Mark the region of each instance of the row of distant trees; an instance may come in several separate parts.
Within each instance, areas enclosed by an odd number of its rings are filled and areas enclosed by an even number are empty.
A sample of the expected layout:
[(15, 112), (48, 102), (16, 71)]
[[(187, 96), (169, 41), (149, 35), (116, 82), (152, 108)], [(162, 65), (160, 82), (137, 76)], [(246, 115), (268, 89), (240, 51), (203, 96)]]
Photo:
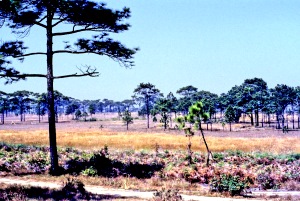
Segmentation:
[[(133, 107), (134, 101), (132, 100), (125, 100), (120, 102), (106, 99), (100, 100), (80, 100), (70, 97), (64, 95), (58, 91), (54, 91), (55, 112), (56, 120), (58, 122), (58, 116), (63, 114), (68, 115), (73, 115), (75, 118), (81, 116), (91, 116), (96, 113), (117, 112), (121, 112), (125, 110), (131, 110), (131, 107)], [(48, 106), (47, 93), (36, 93), (24, 90), (11, 93), (6, 93), (0, 90), (0, 110), (1, 116), (0, 121), (3, 125), (6, 116), (11, 113), (20, 116), (20, 121), (25, 121), (25, 114), (35, 114), (39, 116), (39, 122), (43, 116), (47, 114)]]
[[(196, 87), (190, 85), (179, 89), (175, 92), (179, 95), (179, 98), (175, 97), (171, 92), (165, 97), (151, 84), (140, 85), (134, 92), (144, 91), (139, 95), (144, 101), (140, 111), (141, 113), (149, 115), (149, 110), (153, 115), (160, 113), (162, 117), (161, 122), (165, 123), (168, 115), (169, 117), (171, 112), (175, 114), (179, 113), (188, 114), (188, 108), (197, 101), (201, 101), (203, 105), (203, 109), (208, 115), (208, 122), (218, 121), (237, 122), (241, 121), (245, 122), (246, 117), (250, 118), (251, 125), (257, 126), (261, 123), (262, 128), (265, 123), (271, 124), (271, 115), (276, 119), (276, 127), (280, 128), (284, 127), (288, 116), (291, 116), (292, 126), (295, 129), (295, 117), (297, 114), (298, 129), (299, 127), (300, 97), (300, 87), (291, 87), (284, 84), (278, 84), (273, 88), (268, 88), (267, 84), (262, 78), (254, 78), (250, 79), (246, 79), (241, 85), (237, 85), (231, 88), (227, 93), (223, 93), (220, 95), (203, 90), (199, 91)], [(220, 114), (217, 119), (218, 112)]]
[[(254, 78), (252, 79), (246, 79), (241, 85), (237, 85), (231, 88), (227, 93), (217, 94), (202, 90), (200, 91), (195, 87), (191, 85), (180, 88), (176, 91), (177, 97), (171, 92), (165, 96), (152, 83), (141, 83), (134, 89), (132, 98), (121, 101), (115, 101), (107, 99), (99, 100), (79, 100), (66, 96), (56, 90), (54, 94), (56, 121), (59, 114), (74, 115), (75, 118), (79, 116), (91, 116), (96, 113), (117, 112), (120, 114), (125, 111), (138, 111), (139, 115), (147, 116), (147, 125), (148, 129), (151, 115), (155, 121), (157, 114), (161, 117), (160, 121), (166, 126), (173, 122), (171, 117), (179, 114), (187, 114), (189, 107), (197, 101), (201, 101), (203, 105), (203, 109), (208, 115), (208, 122), (224, 121), (235, 122), (244, 121), (248, 117), (251, 124), (257, 126), (271, 123), (271, 116), (275, 117), (277, 129), (285, 126), (287, 116), (291, 116), (292, 125), (294, 129), (296, 121), (299, 128), (300, 96), (300, 87), (291, 87), (284, 84), (279, 84), (272, 88), (268, 88), (267, 84), (262, 78)], [(47, 114), (47, 106), (48, 102), (46, 93), (39, 94), (27, 91), (17, 91), (13, 93), (0, 92), (0, 102), (1, 122), (4, 123), (4, 119), (8, 112), (12, 112), (20, 116), (20, 121), (25, 121), (25, 114), (36, 114), (40, 116)]]

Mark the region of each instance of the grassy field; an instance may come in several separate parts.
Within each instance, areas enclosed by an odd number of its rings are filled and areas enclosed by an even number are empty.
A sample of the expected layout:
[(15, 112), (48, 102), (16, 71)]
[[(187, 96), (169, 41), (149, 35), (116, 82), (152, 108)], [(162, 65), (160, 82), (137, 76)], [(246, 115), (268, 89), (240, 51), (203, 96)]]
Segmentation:
[[(157, 144), (160, 148), (173, 150), (178, 149), (186, 149), (188, 139), (184, 135), (180, 135), (172, 133), (154, 132), (149, 133), (137, 132), (118, 132), (92, 129), (84, 131), (85, 130), (58, 130), (57, 139), (58, 145), (64, 147), (74, 147), (82, 149), (98, 149), (102, 148), (106, 145), (111, 148), (124, 149), (132, 149), (136, 150), (145, 149), (149, 150), (153, 149), (153, 151)], [(240, 150), (246, 152), (254, 152), (256, 151), (278, 153), (295, 152), (300, 153), (300, 137), (287, 136), (253, 137), (244, 137), (232, 136), (221, 137), (213, 136), (211, 133), (207, 132), (207, 142), (212, 152), (220, 152), (228, 150)], [(48, 145), (48, 133), (44, 130), (39, 130), (33, 131), (29, 130), (25, 131), (15, 130), (0, 130), (0, 141), (16, 144), (41, 145)], [(196, 151), (205, 151), (204, 143), (199, 136), (192, 137), (192, 149)]]
[[(150, 129), (146, 129), (146, 120), (134, 120), (133, 124), (129, 126), (129, 132), (121, 121), (117, 119), (116, 113), (104, 116), (98, 116), (99, 121), (93, 122), (71, 121), (64, 117), (62, 122), (57, 123), (57, 142), (59, 146), (66, 147), (74, 147), (82, 149), (99, 149), (106, 145), (111, 148), (122, 149), (130, 149), (139, 150), (144, 149), (149, 150), (154, 149), (157, 145), (162, 149), (167, 149), (174, 150), (178, 149), (185, 150), (188, 140), (182, 131), (174, 130), (168, 130), (164, 131), (160, 124), (151, 124)], [(252, 127), (247, 124), (235, 124), (233, 127), (233, 132), (229, 132), (226, 127), (224, 131), (220, 124), (213, 124), (213, 131), (208, 130), (204, 130), (207, 141), (212, 152), (219, 152), (229, 150), (240, 150), (246, 152), (253, 152), (257, 151), (266, 152), (279, 153), (300, 152), (300, 131), (294, 131), (283, 134), (281, 130), (277, 130), (271, 127), (259, 128)], [(48, 145), (48, 132), (47, 123), (37, 123), (33, 116), (28, 118), (28, 121), (24, 123), (9, 124), (13, 120), (7, 120), (8, 124), (0, 125), (0, 141), (17, 144), (40, 145)], [(196, 151), (205, 151), (204, 143), (197, 133), (192, 139), (192, 149)]]
[[(66, 165), (74, 159), (83, 165), (75, 167), (77, 179), (87, 184), (129, 189), (149, 190), (170, 189), (179, 189), (181, 193), (207, 195), (207, 189), (203, 188), (203, 184), (211, 184), (215, 178), (221, 179), (220, 175), (239, 175), (242, 182), (247, 183), (249, 177), (254, 183), (249, 186), (268, 185), (264, 181), (273, 181), (275, 188), (280, 187), (288, 189), (300, 189), (299, 174), (300, 132), (296, 130), (285, 133), (272, 127), (258, 128), (252, 127), (248, 124), (233, 124), (233, 132), (229, 132), (228, 125), (224, 128), (219, 124), (212, 124), (212, 131), (203, 126), (208, 146), (213, 153), (214, 159), (209, 169), (205, 164), (206, 150), (201, 137), (197, 134), (192, 138), (193, 164), (189, 165), (186, 160), (188, 139), (181, 130), (164, 130), (159, 123), (151, 123), (150, 128), (146, 129), (146, 119), (135, 119), (128, 132), (125, 126), (115, 114), (97, 116), (98, 121), (93, 122), (73, 121), (64, 116), (57, 124), (57, 142), (59, 147), (60, 165), (65, 168), (66, 173), (59, 177), (51, 177), (43, 173), (48, 171), (49, 163), (48, 149), (26, 148), (19, 146), (8, 148), (4, 143), (0, 149), (0, 169), (2, 163), (2, 174), (9, 176), (21, 176), (27, 179), (44, 180), (53, 182), (64, 181), (70, 170)], [(48, 146), (48, 126), (46, 122), (38, 123), (36, 117), (30, 115), (25, 122), (21, 123), (16, 119), (7, 119), (6, 124), (0, 126), (0, 142), (11, 144), (16, 144)], [(106, 156), (99, 156), (99, 150), (107, 146), (110, 153)], [(142, 174), (145, 178), (134, 176), (138, 171), (132, 171), (136, 168), (146, 168)], [(107, 167), (96, 165), (108, 163)], [(72, 150), (67, 147), (75, 148), (82, 151)], [(103, 176), (103, 171), (109, 174)]]

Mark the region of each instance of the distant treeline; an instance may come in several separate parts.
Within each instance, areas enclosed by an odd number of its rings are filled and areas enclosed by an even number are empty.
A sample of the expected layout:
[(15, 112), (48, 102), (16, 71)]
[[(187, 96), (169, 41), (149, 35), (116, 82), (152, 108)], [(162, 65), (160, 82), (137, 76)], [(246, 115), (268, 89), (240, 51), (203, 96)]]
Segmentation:
[[(138, 112), (139, 115), (145, 115), (149, 118), (150, 114), (154, 117), (158, 114), (167, 114), (169, 115), (186, 114), (190, 106), (197, 101), (201, 101), (204, 109), (209, 115), (209, 122), (222, 121), (225, 111), (229, 107), (234, 109), (234, 114), (235, 122), (244, 121), (247, 116), (250, 120), (251, 124), (257, 126), (270, 123), (271, 116), (276, 117), (276, 127), (281, 128), (287, 123), (286, 119), (289, 115), (294, 129), (295, 116), (297, 116), (298, 127), (299, 129), (300, 95), (300, 86), (296, 87), (291, 87), (284, 84), (278, 84), (273, 88), (268, 88), (267, 84), (262, 78), (255, 78), (251, 79), (246, 79), (241, 85), (237, 85), (231, 88), (227, 93), (223, 93), (219, 95), (207, 91), (201, 90), (191, 85), (180, 88), (176, 91), (177, 97), (171, 92), (165, 96), (153, 84), (147, 83), (140, 83), (133, 92), (132, 98), (121, 101), (115, 101), (107, 99), (89, 100), (80, 100), (66, 96), (55, 90), (55, 109), (56, 117), (61, 114), (72, 115), (76, 118), (91, 116), (97, 113), (116, 112), (120, 114), (126, 110)], [(25, 121), (25, 114), (35, 114), (42, 116), (47, 114), (48, 103), (46, 93), (41, 94), (23, 90), (12, 93), (6, 93), (0, 90), (0, 111), (1, 115), (0, 122), (3, 123), (6, 115), (13, 113), (20, 116), (20, 121)]]

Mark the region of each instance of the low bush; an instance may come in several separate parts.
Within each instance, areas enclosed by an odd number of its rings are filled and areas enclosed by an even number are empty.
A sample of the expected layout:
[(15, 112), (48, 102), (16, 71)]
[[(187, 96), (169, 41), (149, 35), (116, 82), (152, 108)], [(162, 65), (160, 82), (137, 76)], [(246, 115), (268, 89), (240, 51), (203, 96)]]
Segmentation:
[(248, 181), (242, 180), (239, 176), (235, 176), (228, 174), (223, 174), (220, 176), (216, 176), (211, 180), (210, 185), (211, 191), (224, 192), (230, 192), (228, 193), (232, 196), (237, 195), (241, 195), (244, 189), (248, 187)]
[(88, 121), (92, 122), (93, 121), (97, 121), (97, 119), (92, 117), (93, 118), (88, 119)]
[(182, 196), (178, 193), (178, 190), (171, 189), (167, 189), (163, 188), (160, 190), (155, 192), (154, 194), (154, 198), (151, 200), (156, 201), (183, 201), (183, 200)]

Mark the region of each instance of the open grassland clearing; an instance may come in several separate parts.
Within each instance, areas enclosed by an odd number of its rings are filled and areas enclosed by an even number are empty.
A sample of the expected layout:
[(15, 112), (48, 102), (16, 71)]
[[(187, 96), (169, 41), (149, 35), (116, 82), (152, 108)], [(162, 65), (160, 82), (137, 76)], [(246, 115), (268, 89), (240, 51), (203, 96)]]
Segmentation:
[[(152, 150), (158, 145), (161, 149), (180, 150), (186, 150), (188, 140), (182, 131), (178, 130), (164, 130), (159, 123), (151, 123), (150, 129), (146, 129), (146, 120), (142, 119), (135, 119), (133, 124), (129, 128), (128, 132), (124, 123), (113, 114), (106, 114), (106, 118), (102, 114), (102, 118), (95, 122), (71, 121), (65, 121), (57, 123), (57, 142), (59, 146), (66, 147), (74, 147), (82, 149), (98, 149), (102, 148), (106, 145), (110, 148), (139, 150), (143, 149)], [(211, 151), (216, 152), (231, 150), (240, 150), (246, 152), (254, 152), (258, 151), (275, 153), (300, 152), (300, 131), (293, 131), (288, 133), (284, 133), (271, 127), (259, 128), (252, 127), (247, 124), (233, 124), (234, 132), (230, 132), (222, 128), (221, 124), (213, 123), (213, 131), (208, 130), (204, 130), (207, 141)], [(0, 141), (17, 144), (40, 145), (48, 145), (48, 127), (47, 123), (30, 124), (30, 122), (25, 122), (12, 125), (8, 123), (0, 126)], [(192, 150), (197, 151), (206, 151), (203, 142), (196, 131), (196, 135), (192, 139)]]
[[(59, 146), (66, 147), (74, 147), (84, 149), (100, 149), (106, 145), (111, 148), (124, 149), (130, 149), (137, 150), (144, 149), (153, 150), (157, 144), (161, 149), (173, 150), (179, 149), (181, 150), (185, 150), (187, 145), (187, 139), (184, 135), (180, 135), (176, 133), (151, 132), (147, 133), (139, 132), (128, 132), (124, 131), (120, 132), (95, 129), (80, 130), (76, 129), (69, 129), (65, 130), (58, 130), (57, 135), (57, 142)], [(219, 152), (229, 150), (240, 150), (246, 152), (253, 152), (258, 151), (275, 153), (300, 152), (300, 138), (298, 137), (288, 135), (279, 137), (274, 136), (266, 137), (240, 137), (235, 135), (231, 137), (229, 136), (219, 137), (214, 134), (206, 131), (207, 141), (212, 152)], [(48, 133), (44, 130), (29, 130), (25, 131), (15, 130), (0, 130), (0, 141), (9, 143), (35, 145), (48, 145)], [(192, 137), (192, 149), (196, 151), (205, 151), (205, 148), (201, 138), (198, 136)]]
[(51, 181), (62, 181), (71, 175), (86, 184), (106, 186), (118, 188), (146, 190), (177, 189), (182, 193), (204, 195), (225, 192), (229, 195), (238, 195), (248, 188), (273, 189), (283, 188), (289, 190), (300, 190), (300, 143), (299, 132), (295, 131), (283, 134), (281, 130), (276, 130), (272, 128), (256, 128), (238, 124), (234, 125), (235, 132), (223, 131), (221, 125), (213, 124), (213, 131), (205, 130), (206, 139), (214, 157), (209, 167), (205, 166), (206, 152), (202, 139), (197, 135), (192, 138), (192, 164), (188, 163), (186, 151), (188, 140), (181, 130), (163, 130), (159, 124), (151, 124), (151, 129), (145, 129), (146, 121), (136, 119), (128, 132), (122, 122), (117, 119), (108, 119), (95, 122), (69, 121), (57, 123), (57, 140), (59, 147), (59, 163), (62, 168), (62, 175), (58, 177), (51, 177), (46, 174), (49, 170), (50, 162), (48, 152), (48, 132), (46, 123), (34, 124), (9, 124), (1, 125), (0, 136), (1, 146), (0, 153), (0, 171), (2, 176), (23, 177), (29, 179)]

